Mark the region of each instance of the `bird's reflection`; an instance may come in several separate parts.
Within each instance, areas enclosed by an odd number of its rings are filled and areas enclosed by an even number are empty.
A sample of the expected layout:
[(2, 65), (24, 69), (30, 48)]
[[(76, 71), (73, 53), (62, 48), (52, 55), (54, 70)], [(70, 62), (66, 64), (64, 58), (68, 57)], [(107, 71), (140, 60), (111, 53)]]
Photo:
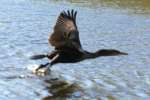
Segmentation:
[(47, 84), (46, 87), (47, 91), (48, 89), (49, 95), (43, 98), (43, 100), (65, 100), (70, 97), (74, 97), (74, 95), (72, 95), (76, 92), (80, 92), (78, 93), (82, 94), (82, 91), (79, 85), (75, 83), (69, 83), (64, 80), (63, 80), (56, 78), (54, 79), (46, 79), (43, 81)]

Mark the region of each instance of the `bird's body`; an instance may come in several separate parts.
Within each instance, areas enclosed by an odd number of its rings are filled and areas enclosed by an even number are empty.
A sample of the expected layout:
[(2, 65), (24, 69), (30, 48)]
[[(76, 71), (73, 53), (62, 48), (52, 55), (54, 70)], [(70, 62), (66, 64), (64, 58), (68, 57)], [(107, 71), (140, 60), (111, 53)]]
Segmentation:
[[(51, 45), (55, 47), (55, 49), (52, 53), (45, 55), (37, 55), (30, 57), (33, 59), (40, 59), (46, 57), (50, 60), (51, 60), (50, 66), (51, 64), (51, 66), (58, 63), (75, 63), (83, 60), (88, 59), (96, 58), (100, 56), (108, 56), (123, 55), (127, 55), (127, 53), (121, 52), (117, 50), (111, 49), (105, 49), (99, 50), (94, 53), (89, 52), (83, 49), (81, 45), (79, 37), (79, 32), (76, 23), (76, 18), (77, 12), (73, 10), (69, 11), (69, 10), (66, 12), (64, 11), (60, 13), (59, 17), (58, 18), (55, 27), (54, 25), (54, 30), (52, 34), (51, 35), (48, 40)], [(48, 63), (44, 65), (42, 65), (37, 69), (44, 67), (48, 65), (50, 63)]]
[[(85, 55), (81, 52), (73, 50), (70, 52), (71, 51), (67, 51), (61, 50), (63, 51), (59, 51), (56, 55), (57, 56), (58, 55), (59, 56), (55, 62), (53, 63), (73, 63), (81, 61), (83, 59), (83, 55)], [(54, 55), (54, 57), (55, 57), (55, 56)]]

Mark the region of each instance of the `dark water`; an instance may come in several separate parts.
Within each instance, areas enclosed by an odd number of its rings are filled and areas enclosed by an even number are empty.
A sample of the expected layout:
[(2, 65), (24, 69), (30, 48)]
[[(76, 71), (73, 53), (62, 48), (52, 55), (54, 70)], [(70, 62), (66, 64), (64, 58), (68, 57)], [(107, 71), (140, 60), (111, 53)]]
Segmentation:
[[(75, 0), (25, 0), (0, 0), (0, 7), (0, 57), (0, 100), (42, 100), (81, 100), (149, 100), (150, 98), (150, 48), (150, 0)], [(49, 46), (47, 39), (52, 31), (57, 17), (61, 10), (74, 9), (78, 11), (77, 21), (80, 32), (81, 41), (84, 48), (90, 51), (94, 51), (101, 48), (109, 49), (117, 49), (129, 53), (128, 56), (105, 57), (97, 58), (98, 59), (84, 61), (76, 64), (59, 64), (52, 67), (52, 75), (46, 76), (38, 76), (32, 73), (30, 69), (32, 69), (34, 65), (38, 65), (47, 61), (46, 59), (39, 61), (33, 61), (29, 60), (29, 57), (34, 54), (44, 53), (52, 50), (53, 48)]]

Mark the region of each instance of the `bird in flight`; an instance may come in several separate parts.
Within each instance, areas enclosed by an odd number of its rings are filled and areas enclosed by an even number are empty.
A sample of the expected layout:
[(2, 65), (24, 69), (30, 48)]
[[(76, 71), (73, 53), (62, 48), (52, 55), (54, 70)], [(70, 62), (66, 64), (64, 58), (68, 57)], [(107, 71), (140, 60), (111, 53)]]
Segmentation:
[(76, 22), (77, 11), (71, 10), (72, 11), (66, 10), (68, 11), (62, 11), (58, 17), (56, 24), (54, 27), (54, 31), (53, 32), (49, 38), (48, 40), (52, 47), (53, 45), (55, 49), (51, 53), (47, 54), (41, 54), (32, 56), (31, 59), (35, 60), (45, 58), (45, 57), (52, 61), (45, 64), (41, 64), (37, 69), (38, 70), (49, 65), (51, 66), (58, 63), (74, 63), (82, 61), (86, 59), (90, 59), (99, 57), (104, 56), (110, 56), (123, 55), (127, 55), (127, 53), (123, 52), (113, 49), (102, 49), (95, 52), (94, 53), (90, 52), (87, 51), (83, 49), (81, 43), (80, 44), (79, 33), (78, 28)]

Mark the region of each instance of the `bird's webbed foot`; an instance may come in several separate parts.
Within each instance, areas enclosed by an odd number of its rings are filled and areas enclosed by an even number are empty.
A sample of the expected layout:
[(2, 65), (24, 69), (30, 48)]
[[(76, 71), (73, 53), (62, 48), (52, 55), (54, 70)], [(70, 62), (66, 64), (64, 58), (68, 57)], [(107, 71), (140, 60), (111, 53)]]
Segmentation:
[(37, 72), (40, 68), (41, 69), (48, 66), (49, 63), (45, 63), (47, 64), (40, 64), (38, 68), (36, 70)]
[(42, 74), (43, 72), (44, 75), (50, 72), (51, 72), (51, 70), (48, 65), (50, 65), (50, 63), (45, 63), (47, 64), (42, 64), (35, 70), (36, 74)]

